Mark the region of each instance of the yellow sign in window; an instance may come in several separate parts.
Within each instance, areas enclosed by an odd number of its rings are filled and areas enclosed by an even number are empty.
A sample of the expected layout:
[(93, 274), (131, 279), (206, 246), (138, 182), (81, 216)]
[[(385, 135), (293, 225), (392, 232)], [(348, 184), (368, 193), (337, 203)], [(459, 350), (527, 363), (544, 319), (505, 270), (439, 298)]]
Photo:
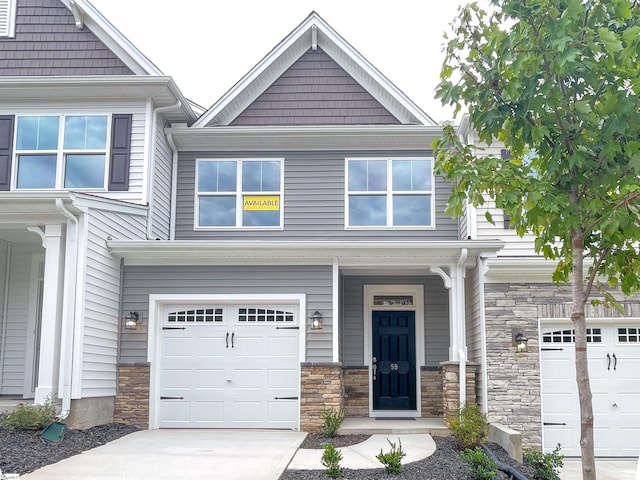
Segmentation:
[(257, 211), (278, 211), (280, 208), (279, 204), (280, 200), (280, 197), (276, 195), (268, 196), (260, 196), (248, 195), (243, 197), (243, 209), (246, 211), (250, 210)]

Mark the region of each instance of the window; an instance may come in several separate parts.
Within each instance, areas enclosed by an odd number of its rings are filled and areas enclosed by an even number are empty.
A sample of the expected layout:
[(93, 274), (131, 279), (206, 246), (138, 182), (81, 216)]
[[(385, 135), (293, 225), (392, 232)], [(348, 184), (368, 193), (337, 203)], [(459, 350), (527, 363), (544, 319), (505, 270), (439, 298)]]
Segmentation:
[(197, 161), (196, 196), (196, 227), (231, 227), (276, 228), (282, 225), (282, 211), (281, 207), (282, 191), (282, 159), (260, 159), (242, 160), (222, 159), (218, 160), (201, 159)]
[(393, 227), (420, 228), (433, 226), (433, 180), (432, 159), (424, 158), (395, 158), (391, 159), (347, 159), (347, 227)]
[(640, 327), (620, 327), (617, 329), (618, 339), (618, 343), (640, 343)]
[(265, 308), (241, 307), (238, 311), (238, 322), (255, 322), (262, 323), (269, 322), (267, 323), (276, 322), (294, 322), (294, 313), (289, 311)]
[(0, 37), (15, 37), (15, 28), (16, 6), (17, 0), (0, 0)]
[(21, 116), (17, 118), (16, 139), (16, 179), (15, 184), (17, 189), (105, 189), (106, 172), (108, 117), (104, 115), (91, 116), (69, 115), (63, 116)]
[[(561, 330), (543, 333), (543, 343), (575, 343), (575, 330), (571, 329)], [(586, 328), (587, 339), (587, 343), (602, 343), (602, 328)]]
[(205, 308), (201, 308), (185, 310), (175, 310), (167, 313), (167, 323), (219, 323), (223, 322), (223, 315), (224, 311), (222, 307), (209, 307)]

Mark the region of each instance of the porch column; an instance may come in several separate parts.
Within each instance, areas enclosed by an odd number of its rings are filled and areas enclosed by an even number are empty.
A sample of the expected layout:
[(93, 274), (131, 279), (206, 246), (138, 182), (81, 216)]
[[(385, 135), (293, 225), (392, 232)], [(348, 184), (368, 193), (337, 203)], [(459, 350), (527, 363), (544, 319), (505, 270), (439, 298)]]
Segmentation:
[(58, 394), (58, 376), (59, 372), (62, 298), (64, 251), (64, 232), (61, 224), (47, 224), (42, 235), (41, 234), (45, 253), (42, 310), (42, 319), (37, 386), (35, 392), (35, 403), (42, 403), (53, 394)]

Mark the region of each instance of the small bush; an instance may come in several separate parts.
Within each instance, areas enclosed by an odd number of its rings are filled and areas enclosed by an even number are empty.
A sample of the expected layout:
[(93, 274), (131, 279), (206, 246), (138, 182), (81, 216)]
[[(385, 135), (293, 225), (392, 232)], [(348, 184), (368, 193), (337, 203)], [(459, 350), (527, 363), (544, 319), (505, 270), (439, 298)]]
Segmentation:
[(7, 414), (2, 422), (7, 426), (19, 430), (38, 430), (42, 429), (54, 421), (56, 416), (56, 411), (55, 407), (51, 401), (47, 400), (44, 404), (28, 404), (20, 403), (14, 411)]
[(498, 467), (495, 461), (491, 458), (480, 448), (477, 448), (473, 450), (467, 449), (460, 453), (460, 457), (464, 462), (470, 464), (475, 480), (494, 480), (498, 471)]
[(391, 451), (387, 453), (380, 452), (376, 457), (384, 466), (386, 473), (396, 475), (400, 473), (402, 469), (401, 461), (406, 455), (402, 448), (400, 439), (398, 437), (398, 446), (395, 442), (391, 442), (388, 438), (387, 440), (391, 447)]
[(342, 457), (340, 450), (336, 449), (334, 445), (330, 443), (323, 443), (324, 451), (322, 456), (321, 461), (326, 470), (327, 475), (332, 478), (340, 478), (343, 476), (341, 471), (340, 464)]
[(489, 425), (485, 415), (481, 412), (480, 408), (477, 404), (469, 403), (459, 410), (459, 416), (447, 419), (446, 424), (451, 430), (461, 449), (475, 449), (486, 441), (489, 431)]
[(558, 480), (558, 474), (563, 465), (563, 460), (564, 456), (560, 454), (560, 443), (556, 447), (552, 452), (544, 454), (537, 450), (533, 449), (526, 449), (524, 452), (524, 463), (532, 466), (535, 470), (534, 478), (537, 480)]
[(322, 413), (322, 417), (324, 422), (322, 429), (322, 433), (326, 436), (330, 438), (334, 438), (336, 436), (339, 429), (344, 420), (344, 413), (340, 410), (333, 410), (335, 409), (328, 410), (324, 409)]

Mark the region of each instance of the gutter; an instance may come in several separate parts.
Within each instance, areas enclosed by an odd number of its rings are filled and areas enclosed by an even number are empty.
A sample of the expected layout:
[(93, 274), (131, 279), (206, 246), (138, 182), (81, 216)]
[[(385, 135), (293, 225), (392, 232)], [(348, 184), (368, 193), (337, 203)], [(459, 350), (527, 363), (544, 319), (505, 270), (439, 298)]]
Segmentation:
[(165, 131), (165, 133), (169, 146), (172, 151), (172, 171), (171, 184), (170, 207), (170, 225), (169, 240), (175, 240), (176, 219), (177, 199), (177, 192), (178, 160), (178, 150), (173, 138), (171, 131)]

